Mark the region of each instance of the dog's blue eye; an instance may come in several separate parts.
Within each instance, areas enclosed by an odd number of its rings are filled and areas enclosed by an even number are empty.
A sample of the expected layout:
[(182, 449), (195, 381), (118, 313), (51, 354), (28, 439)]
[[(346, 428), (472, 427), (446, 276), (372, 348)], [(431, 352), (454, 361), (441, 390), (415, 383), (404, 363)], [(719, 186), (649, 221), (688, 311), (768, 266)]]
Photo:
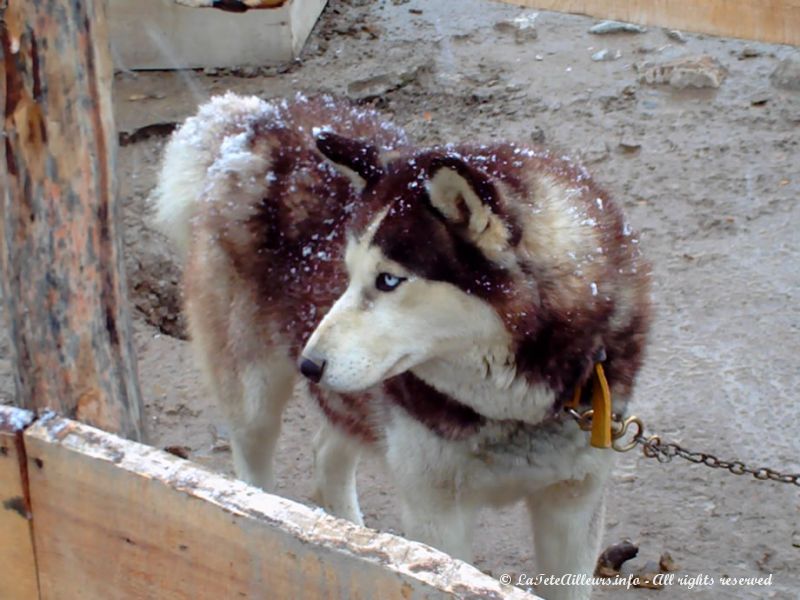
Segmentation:
[(390, 292), (397, 288), (405, 279), (385, 272), (379, 274), (376, 279), (375, 285), (378, 290), (385, 292)]

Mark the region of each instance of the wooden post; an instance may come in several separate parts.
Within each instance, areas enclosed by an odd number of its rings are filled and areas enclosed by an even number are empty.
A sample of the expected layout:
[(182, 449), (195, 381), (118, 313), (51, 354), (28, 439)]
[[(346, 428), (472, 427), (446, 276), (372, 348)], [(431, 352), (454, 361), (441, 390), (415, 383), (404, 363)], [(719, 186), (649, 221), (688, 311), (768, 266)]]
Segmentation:
[(18, 405), (35, 410), (48, 408), (128, 437), (141, 440), (141, 403), (124, 275), (118, 208), (115, 197), (115, 134), (110, 97), (112, 72), (103, 0), (8, 0), (1, 14), (0, 106), (4, 119), (4, 143), (0, 151), (0, 255), (4, 296), (13, 350)]

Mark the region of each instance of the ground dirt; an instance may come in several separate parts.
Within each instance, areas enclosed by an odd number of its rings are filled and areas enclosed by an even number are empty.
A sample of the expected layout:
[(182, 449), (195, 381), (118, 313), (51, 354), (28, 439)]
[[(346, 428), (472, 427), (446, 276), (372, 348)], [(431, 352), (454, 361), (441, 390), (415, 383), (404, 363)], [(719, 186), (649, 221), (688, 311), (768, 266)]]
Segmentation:
[[(535, 22), (535, 33), (520, 30), (513, 20), (531, 11), (483, 0), (451, 2), (331, 0), (300, 61), (287, 67), (238, 71), (119, 73), (115, 82), (117, 129), (129, 134), (146, 125), (181, 121), (209, 96), (229, 90), (275, 99), (299, 91), (336, 93), (379, 107), (421, 144), (496, 139), (543, 141), (581, 159), (623, 205), (654, 268), (656, 316), (647, 362), (640, 378), (632, 411), (665, 438), (728, 458), (800, 473), (797, 433), (800, 381), (800, 92), (773, 86), (769, 77), (780, 61), (799, 52), (787, 47), (685, 34), (685, 44), (655, 27), (642, 34), (590, 35), (591, 18), (541, 12)], [(800, 488), (736, 476), (680, 461), (665, 466), (634, 452), (620, 457), (610, 486), (604, 546), (628, 538), (641, 545), (636, 565), (670, 552), (682, 576), (707, 575), (718, 580), (714, 586), (672, 586), (660, 591), (598, 589), (595, 598), (799, 598), (800, 587)], [(125, 216), (126, 259), (134, 311), (137, 350), (151, 444), (188, 446), (190, 459), (230, 473), (231, 469), (225, 428), (193, 365), (189, 344), (181, 339), (179, 268), (165, 240), (150, 229), (145, 202), (165, 138), (158, 135), (122, 146), (117, 161)], [(483, 512), (476, 544), (476, 565), (492, 574), (535, 575), (530, 531), (523, 508)], [(278, 492), (305, 502), (310, 490), (310, 440), (320, 419), (313, 404), (297, 400), (288, 411), (280, 447)], [(718, 90), (641, 84), (634, 63), (660, 63), (695, 55), (711, 55), (728, 73)], [(358, 478), (366, 523), (379, 529), (401, 531), (391, 483), (377, 459), (366, 459)], [(771, 587), (725, 588), (717, 582), (721, 576), (765, 576), (773, 574)], [(6, 402), (13, 392), (6, 340), (0, 347), (0, 385)], [(605, 49), (617, 60), (594, 61), (592, 55)]]

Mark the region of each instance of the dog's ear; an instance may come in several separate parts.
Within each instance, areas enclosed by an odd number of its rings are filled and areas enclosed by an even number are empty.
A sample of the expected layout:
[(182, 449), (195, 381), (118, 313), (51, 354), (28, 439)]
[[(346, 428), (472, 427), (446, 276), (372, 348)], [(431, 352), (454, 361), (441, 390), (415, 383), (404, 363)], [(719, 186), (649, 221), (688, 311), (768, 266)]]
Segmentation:
[(498, 213), (499, 201), (499, 191), (488, 175), (457, 157), (445, 157), (434, 160), (430, 168), (427, 189), (432, 206), (449, 222), (459, 228), (466, 237), (476, 244), (489, 256), (498, 257), (505, 252), (518, 236)]
[(315, 135), (317, 147), (321, 153), (334, 163), (353, 183), (356, 188), (360, 190), (367, 184), (376, 180), (383, 174), (383, 169), (378, 148), (366, 142), (344, 137), (328, 131), (322, 131)]

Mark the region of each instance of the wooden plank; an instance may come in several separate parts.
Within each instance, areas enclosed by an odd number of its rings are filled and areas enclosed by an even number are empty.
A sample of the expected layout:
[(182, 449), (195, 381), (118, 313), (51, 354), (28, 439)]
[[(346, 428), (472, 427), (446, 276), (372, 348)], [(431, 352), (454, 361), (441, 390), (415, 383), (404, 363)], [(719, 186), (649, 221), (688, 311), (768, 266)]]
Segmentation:
[(4, 142), (0, 147), (0, 230), (0, 261), (18, 403), (25, 408), (37, 410), (49, 408), (136, 439), (142, 438), (141, 404), (126, 287), (114, 169), (116, 141), (111, 102), (112, 68), (105, 17), (105, 0), (50, 0), (43, 2), (8, 0), (0, 14), (0, 105), (4, 122)]
[(582, 14), (600, 18), (618, 20), (652, 26), (657, 26), (730, 37), (750, 39), (776, 43), (800, 45), (800, 0), (502, 0), (509, 3), (546, 10)]
[(0, 501), (3, 505), (0, 509), (0, 530), (3, 540), (0, 546), (0, 597), (4, 600), (31, 600), (39, 597), (31, 523), (30, 500), (28, 493), (26, 463), (22, 432), (33, 420), (33, 414), (28, 411), (11, 407), (0, 406)]
[(30, 486), (42, 599), (109, 600), (139, 598), (198, 600), (228, 598), (281, 598), (304, 599), (330, 598), (389, 599), (430, 598), (535, 598), (518, 589), (505, 586), (468, 565), (421, 544), (362, 528), (283, 498), (264, 493), (241, 482), (211, 472), (173, 456), (64, 418), (41, 419), (24, 434), (30, 468)]

